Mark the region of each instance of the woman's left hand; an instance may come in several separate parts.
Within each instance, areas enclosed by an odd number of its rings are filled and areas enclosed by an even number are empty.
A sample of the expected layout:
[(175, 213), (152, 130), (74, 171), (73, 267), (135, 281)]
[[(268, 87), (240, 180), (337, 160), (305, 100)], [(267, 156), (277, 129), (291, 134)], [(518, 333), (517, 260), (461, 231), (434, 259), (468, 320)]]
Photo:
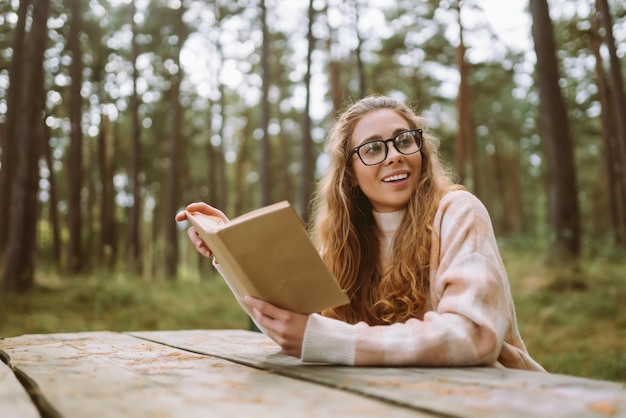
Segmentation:
[(269, 331), (269, 335), (276, 343), (280, 345), (283, 353), (300, 358), (302, 350), (302, 345), (305, 331), (308, 319), (308, 315), (295, 313), (287, 310), (282, 309), (264, 301), (249, 296), (245, 296), (244, 301), (252, 310), (255, 318), (258, 323)]

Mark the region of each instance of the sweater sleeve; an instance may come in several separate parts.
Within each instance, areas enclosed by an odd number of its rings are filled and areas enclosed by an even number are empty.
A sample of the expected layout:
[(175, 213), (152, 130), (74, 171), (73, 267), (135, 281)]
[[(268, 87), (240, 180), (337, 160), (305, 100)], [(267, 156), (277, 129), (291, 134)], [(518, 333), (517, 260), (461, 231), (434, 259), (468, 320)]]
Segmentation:
[[(305, 333), (302, 360), (354, 365), (468, 366), (473, 365), (495, 365), (507, 337), (511, 338), (519, 356), (527, 355), (518, 335), (512, 299), (505, 270), (500, 257), (488, 213), (480, 201), (468, 192), (452, 192), (443, 197), (435, 217), (430, 272), (430, 298), (431, 308), (422, 319), (411, 319), (406, 322), (383, 326), (370, 326), (364, 323), (352, 325), (317, 315), (310, 316)], [(507, 367), (533, 368), (521, 361)]]

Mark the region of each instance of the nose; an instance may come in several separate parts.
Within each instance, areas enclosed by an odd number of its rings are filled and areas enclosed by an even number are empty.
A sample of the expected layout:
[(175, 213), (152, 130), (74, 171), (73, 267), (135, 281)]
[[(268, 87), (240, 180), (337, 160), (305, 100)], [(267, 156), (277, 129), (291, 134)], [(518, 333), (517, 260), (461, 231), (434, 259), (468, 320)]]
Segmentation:
[(392, 142), (388, 142), (385, 144), (387, 148), (387, 155), (384, 161), (385, 163), (389, 163), (401, 161), (403, 157), (403, 154), (399, 152), (396, 148), (394, 143)]

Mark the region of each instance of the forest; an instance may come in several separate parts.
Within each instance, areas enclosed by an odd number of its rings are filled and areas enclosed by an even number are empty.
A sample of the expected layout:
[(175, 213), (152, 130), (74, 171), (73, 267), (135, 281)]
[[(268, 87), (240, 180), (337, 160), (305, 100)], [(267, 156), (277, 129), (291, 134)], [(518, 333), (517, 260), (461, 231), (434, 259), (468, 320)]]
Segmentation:
[[(549, 359), (549, 347), (542, 358), (559, 371), (625, 380), (626, 313), (618, 301), (626, 292), (626, 104), (624, 82), (626, 59), (626, 4), (617, 0), (535, 0), (511, 2), (522, 5), (518, 13), (491, 18), (487, 10), (497, 3), (484, 0), (296, 0), (8, 0), (0, 3), (0, 300), (7, 308), (2, 314), (31, 312), (41, 280), (85, 282), (98, 276), (100, 291), (115, 277), (143, 284), (163, 280), (170, 291), (190, 277), (212, 275), (210, 265), (196, 255), (173, 216), (189, 202), (206, 201), (232, 217), (281, 200), (289, 200), (307, 222), (318, 175), (326, 169), (324, 142), (330, 124), (344, 106), (365, 95), (384, 94), (406, 101), (428, 120), (428, 128), (441, 140), (440, 152), (463, 184), (487, 205), (506, 261), (511, 260), (509, 275), (550, 276), (551, 298), (568, 291), (591, 292), (599, 285), (608, 293), (596, 296), (609, 306), (603, 318), (610, 322), (612, 364), (615, 374), (578, 369)], [(0, 329), (0, 334), (49, 330), (31, 322), (29, 326)], [(172, 323), (138, 323), (142, 328), (180, 326)], [(519, 290), (532, 307), (547, 301), (534, 299)], [(116, 303), (136, 298), (129, 289)], [(528, 344), (542, 350), (541, 341)]]

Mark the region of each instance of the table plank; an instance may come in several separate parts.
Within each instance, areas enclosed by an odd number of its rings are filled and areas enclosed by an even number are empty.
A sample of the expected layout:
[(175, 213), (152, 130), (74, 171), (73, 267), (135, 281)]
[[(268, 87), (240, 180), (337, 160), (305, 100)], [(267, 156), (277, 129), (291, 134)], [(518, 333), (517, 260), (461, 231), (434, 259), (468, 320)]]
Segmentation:
[(0, 349), (10, 356), (9, 365), (30, 377), (47, 402), (45, 414), (67, 417), (97, 416), (102, 417), (144, 416), (155, 417), (205, 417), (209, 415), (229, 417), (264, 417), (287, 416), (318, 417), (336, 416), (357, 417), (416, 417), (413, 411), (350, 393), (287, 377), (204, 354), (199, 354), (148, 341), (124, 334), (109, 332), (86, 332), (88, 333), (30, 335), (0, 340)]
[(16, 377), (14, 373), (6, 363), (0, 360), (0, 417), (7, 418), (39, 418), (39, 414), (30, 397)]
[(420, 411), (466, 417), (537, 416), (566, 417), (626, 417), (626, 390), (623, 384), (561, 375), (482, 367), (468, 368), (414, 368), (348, 367), (309, 365), (300, 363), (297, 359), (281, 354), (277, 345), (260, 333), (238, 330), (133, 332), (129, 334), (195, 352), (209, 354), (289, 376), (307, 380), (407, 406)]

